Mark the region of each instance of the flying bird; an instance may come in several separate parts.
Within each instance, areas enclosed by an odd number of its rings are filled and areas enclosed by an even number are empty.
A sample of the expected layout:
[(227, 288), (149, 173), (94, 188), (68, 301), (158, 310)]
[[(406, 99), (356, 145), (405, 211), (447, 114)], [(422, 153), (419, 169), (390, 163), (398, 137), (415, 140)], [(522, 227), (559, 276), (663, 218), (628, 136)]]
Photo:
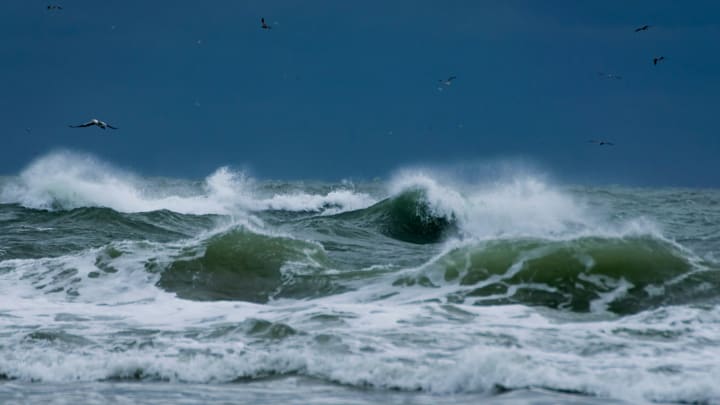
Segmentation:
[(615, 74), (608, 73), (598, 72), (598, 75), (603, 78), (610, 79), (621, 80), (622, 78), (622, 76)]
[(264, 29), (268, 29), (266, 30), (272, 29), (272, 27), (266, 23), (265, 19), (262, 16), (261, 18), (261, 28)]
[(446, 86), (450, 86), (451, 85), (453, 80), (456, 79), (456, 76), (451, 76), (446, 79), (440, 79), (437, 81)]
[(47, 10), (61, 10), (63, 9), (62, 6), (58, 5), (48, 5), (47, 8)]
[(663, 56), (659, 56), (661, 57), (654, 57), (653, 62), (654, 65), (656, 65), (660, 62), (664, 60), (666, 58)]
[(636, 32), (646, 31), (652, 26), (648, 25), (644, 25), (642, 26), (637, 28), (633, 31)]
[(82, 128), (92, 126), (98, 126), (98, 127), (103, 129), (103, 130), (107, 128), (114, 129), (119, 129), (97, 119), (92, 119), (92, 120), (83, 124), (72, 126), (74, 125), (69, 125), (69, 127), (74, 128)]
[(590, 143), (594, 143), (599, 145), (600, 146), (608, 145), (609, 146), (614, 146), (614, 143), (608, 141), (600, 140), (589, 140)]
[(446, 79), (439, 79), (438, 82), (442, 85), (436, 89), (441, 92), (444, 90), (442, 86), (448, 87), (451, 86), (453, 80), (456, 79), (456, 76), (451, 76)]

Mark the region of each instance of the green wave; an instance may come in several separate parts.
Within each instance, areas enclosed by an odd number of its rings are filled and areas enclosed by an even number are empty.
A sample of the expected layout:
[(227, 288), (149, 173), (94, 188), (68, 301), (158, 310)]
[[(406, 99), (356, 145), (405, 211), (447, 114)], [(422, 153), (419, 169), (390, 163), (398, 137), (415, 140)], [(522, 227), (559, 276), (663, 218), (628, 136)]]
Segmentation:
[(89, 247), (100, 247), (119, 240), (149, 240), (157, 242), (169, 242), (193, 236), (200, 231), (210, 229), (216, 225), (218, 216), (208, 215), (186, 215), (165, 210), (141, 213), (120, 213), (109, 208), (95, 207), (80, 208), (62, 211), (52, 211), (29, 209), (14, 205), (0, 205), (4, 214), (11, 215), (11, 219), (1, 222), (0, 244), (3, 248), (0, 259), (29, 258), (56, 257), (83, 250)]
[(436, 214), (427, 200), (425, 191), (421, 189), (413, 189), (404, 192), (396, 196), (383, 200), (368, 208), (351, 212), (336, 215), (335, 218), (347, 220), (351, 219), (365, 222), (369, 224), (382, 234), (401, 241), (418, 244), (437, 243), (457, 230), (455, 217)]
[(270, 236), (254, 233), (244, 228), (238, 228), (211, 238), (203, 243), (204, 251), (198, 256), (191, 250), (185, 253), (191, 258), (180, 258), (171, 263), (162, 273), (157, 285), (168, 291), (175, 292), (179, 297), (194, 300), (237, 300), (263, 303), (274, 297), (284, 296), (305, 297), (328, 293), (334, 291), (327, 278), (314, 274), (318, 270), (323, 270), (322, 263), (327, 261), (324, 252), (316, 244), (284, 237)]
[(421, 275), (396, 279), (395, 285), (421, 285), (432, 287), (447, 283), (457, 283), (461, 288), (448, 297), (451, 301), (488, 305), (515, 304), (536, 305), (582, 312), (592, 311), (594, 305), (618, 314), (627, 314), (662, 305), (700, 301), (714, 297), (720, 285), (720, 269), (710, 267), (669, 242), (648, 237), (620, 238), (585, 237), (569, 241), (519, 240), (496, 241), (456, 249), (424, 268)]

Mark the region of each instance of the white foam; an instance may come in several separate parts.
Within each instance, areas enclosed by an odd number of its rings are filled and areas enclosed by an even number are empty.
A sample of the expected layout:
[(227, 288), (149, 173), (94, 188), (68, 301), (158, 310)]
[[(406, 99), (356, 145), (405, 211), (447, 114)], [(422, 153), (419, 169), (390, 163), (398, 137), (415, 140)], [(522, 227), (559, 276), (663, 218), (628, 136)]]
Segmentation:
[[(533, 387), (578, 392), (639, 403), (674, 401), (716, 401), (720, 396), (720, 389), (715, 382), (720, 376), (720, 367), (715, 360), (720, 353), (715, 345), (697, 345), (708, 339), (716, 341), (720, 327), (720, 308), (701, 310), (680, 307), (618, 319), (561, 323), (522, 306), (473, 307), (453, 306), (467, 318), (465, 322), (452, 322), (442, 316), (448, 310), (441, 304), (390, 305), (383, 303), (324, 302), (309, 306), (307, 302), (270, 306), (221, 302), (190, 302), (160, 297), (152, 302), (100, 308), (76, 305), (44, 306), (44, 315), (59, 310), (95, 318), (74, 326), (45, 320), (44, 328), (63, 326), (64, 330), (95, 342), (94, 346), (75, 348), (50, 344), (23, 345), (21, 335), (0, 350), (4, 371), (19, 379), (51, 382), (100, 380), (115, 377), (131, 378), (139, 368), (144, 375), (182, 382), (216, 383), (273, 373), (295, 373), (333, 382), (384, 389), (421, 390), (437, 394), (487, 392), (497, 385), (512, 389)], [(260, 317), (273, 322), (283, 322), (305, 333), (285, 340), (277, 340), (262, 346), (243, 334), (207, 340), (187, 337), (188, 330), (208, 330), (208, 336), (213, 327)], [(131, 330), (140, 329), (164, 331), (153, 336), (151, 345), (120, 352), (111, 349), (121, 342), (111, 334), (120, 327)], [(308, 321), (316, 313), (345, 314), (345, 324), (326, 326)], [(650, 329), (667, 330), (679, 335), (666, 341), (647, 339), (628, 332)], [(318, 343), (317, 336), (333, 336), (335, 344)], [(687, 328), (702, 327), (698, 334)], [(221, 319), (219, 323), (207, 322), (209, 318)]]
[(272, 209), (300, 211), (321, 211), (327, 214), (367, 207), (376, 201), (368, 195), (345, 189), (336, 189), (324, 194), (295, 193), (260, 196), (256, 189), (254, 181), (241, 172), (235, 172), (223, 166), (206, 178), (201, 187), (169, 185), (159, 179), (149, 180), (140, 178), (128, 172), (111, 166), (89, 155), (64, 151), (51, 153), (36, 160), (25, 169), (16, 180), (6, 182), (0, 191), (0, 203), (18, 203), (28, 208), (43, 209), (70, 209), (84, 207), (108, 207), (120, 212), (145, 212), (163, 209), (186, 214), (235, 214), (239, 212)]
[(610, 223), (608, 218), (591, 209), (582, 201), (536, 177), (524, 173), (491, 181), (472, 184), (464, 183), (438, 173), (424, 170), (401, 171), (389, 184), (391, 194), (396, 195), (406, 190), (421, 189), (425, 191), (428, 204), (434, 215), (456, 218), (462, 231), (466, 237), (482, 240), (502, 238), (529, 238), (564, 239), (585, 236), (599, 236), (618, 237), (630, 235), (661, 235), (656, 225), (646, 218), (633, 218), (622, 222)]
[[(120, 271), (88, 279), (89, 271), (95, 271), (100, 248), (52, 259), (3, 261), (0, 267), (12, 267), (14, 271), (1, 273), (0, 295), (5, 316), (0, 317), (0, 329), (14, 332), (3, 339), (0, 354), (0, 371), (22, 380), (54, 382), (93, 381), (116, 377), (132, 378), (139, 369), (146, 376), (181, 382), (218, 383), (273, 373), (291, 373), (356, 386), (370, 386), (382, 389), (421, 390), (440, 395), (491, 391), (496, 384), (509, 388), (538, 387), (584, 393), (638, 403), (654, 401), (711, 401), (720, 398), (720, 388), (713, 382), (720, 378), (720, 367), (715, 360), (720, 354), (720, 308), (668, 307), (622, 318), (607, 313), (577, 323), (552, 318), (553, 311), (533, 309), (519, 305), (478, 307), (470, 305), (449, 305), (435, 302), (453, 287), (428, 288), (408, 287), (386, 298), (390, 282), (371, 283), (361, 290), (310, 300), (281, 300), (265, 305), (237, 302), (199, 302), (182, 300), (154, 286), (157, 274), (145, 271), (144, 264), (151, 257), (162, 263), (198, 241), (154, 245), (146, 242), (123, 242), (113, 245), (126, 253), (109, 262)], [(212, 338), (215, 328), (237, 325), (250, 319), (261, 319), (290, 326), (303, 333), (261, 344), (242, 332)], [(54, 280), (56, 275), (71, 267), (82, 280), (77, 298), (37, 289), (36, 279)], [(38, 330), (61, 330), (93, 343), (87, 346), (28, 340), (27, 335)], [(325, 324), (312, 320), (316, 314), (339, 314), (344, 321)], [(117, 351), (124, 341), (146, 339), (149, 344)], [(318, 336), (332, 336), (334, 344), (319, 343)], [(86, 320), (65, 320), (60, 314), (71, 314)], [(119, 331), (129, 331), (126, 340)], [(205, 337), (194, 337), (200, 330)]]
[(295, 211), (322, 211), (323, 214), (330, 215), (345, 211), (358, 210), (369, 206), (377, 201), (366, 193), (359, 193), (349, 190), (341, 189), (331, 191), (325, 195), (319, 194), (310, 194), (302, 192), (290, 194), (280, 194), (267, 198), (258, 200), (256, 205), (265, 209)]

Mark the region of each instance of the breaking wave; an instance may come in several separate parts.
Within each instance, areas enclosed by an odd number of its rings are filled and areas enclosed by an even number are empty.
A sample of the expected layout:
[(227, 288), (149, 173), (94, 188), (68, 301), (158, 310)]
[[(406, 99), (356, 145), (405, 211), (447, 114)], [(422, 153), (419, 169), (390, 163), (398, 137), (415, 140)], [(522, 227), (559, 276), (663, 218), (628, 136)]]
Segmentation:
[(302, 192), (278, 193), (266, 196), (255, 186), (255, 182), (243, 173), (231, 171), (228, 167), (221, 167), (201, 182), (188, 183), (164, 179), (142, 179), (128, 172), (115, 168), (88, 155), (71, 152), (55, 152), (40, 158), (23, 171), (17, 179), (8, 181), (0, 190), (0, 202), (7, 204), (19, 204), (28, 208), (48, 210), (65, 210), (86, 207), (104, 207), (126, 213), (166, 210), (184, 214), (216, 214), (231, 215), (240, 212), (271, 210), (304, 211), (333, 213), (365, 207), (373, 203), (374, 199), (368, 195), (341, 188), (334, 189), (319, 194)]

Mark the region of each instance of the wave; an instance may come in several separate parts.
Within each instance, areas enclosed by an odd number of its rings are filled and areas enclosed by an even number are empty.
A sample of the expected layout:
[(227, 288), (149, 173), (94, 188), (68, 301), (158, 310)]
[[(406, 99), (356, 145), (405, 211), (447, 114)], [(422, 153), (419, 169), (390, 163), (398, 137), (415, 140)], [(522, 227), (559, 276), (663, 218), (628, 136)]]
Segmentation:
[[(249, 317), (239, 321), (208, 324), (182, 331), (154, 329), (120, 333), (109, 340), (80, 328), (70, 332), (57, 328), (45, 327), (20, 336), (9, 346), (0, 348), (6, 361), (0, 365), (0, 376), (27, 381), (59, 382), (132, 380), (212, 383), (260, 381), (285, 376), (305, 376), (316, 380), (355, 387), (449, 394), (483, 394), (533, 388), (618, 399), (634, 403), (660, 402), (713, 403), (720, 393), (716, 382), (720, 372), (712, 350), (686, 350), (684, 346), (714, 341), (708, 337), (718, 330), (718, 309), (670, 308), (613, 322), (591, 321), (579, 323), (557, 322), (521, 308), (507, 306), (502, 312), (486, 308), (470, 312), (452, 306), (428, 305), (417, 313), (432, 317), (434, 312), (455, 311), (456, 316), (476, 321), (448, 323), (445, 328), (423, 327), (424, 322), (403, 324), (403, 331), (398, 331), (394, 322), (383, 321), (346, 331), (304, 323), (296, 315), (290, 323)], [(439, 341), (451, 341), (453, 350), (438, 350)], [(399, 336), (401, 340), (391, 344), (378, 337)], [(247, 308), (224, 307), (227, 312), (246, 312)], [(386, 309), (371, 306), (365, 309), (386, 313)], [(706, 333), (694, 335), (693, 328), (704, 328)], [(655, 333), (638, 339), (633, 333)]]
[(283, 296), (294, 296), (300, 298), (306, 298), (338, 291), (329, 282), (328, 278), (315, 274), (324, 271), (328, 260), (321, 246), (313, 243), (280, 236), (273, 236), (256, 233), (244, 228), (236, 228), (210, 238), (198, 245), (186, 250), (179, 258), (175, 260), (162, 272), (157, 285), (165, 290), (175, 293), (182, 298), (196, 300), (235, 300), (264, 303), (273, 298)]
[[(525, 175), (466, 185), (434, 173), (414, 171), (399, 172), (385, 187), (386, 198), (380, 201), (345, 184), (341, 188), (266, 184), (265, 193), (248, 177), (222, 167), (202, 183), (138, 179), (87, 156), (60, 152), (40, 158), (21, 174), (18, 180), (2, 187), (1, 198), (31, 207), (61, 209), (52, 220), (56, 224), (71, 222), (77, 230), (99, 228), (92, 237), (62, 240), (57, 256), (92, 240), (89, 246), (108, 246), (118, 239), (173, 243), (188, 237), (184, 251), (173, 256), (158, 274), (157, 286), (180, 297), (195, 300), (230, 300), (260, 302), (289, 296), (307, 298), (347, 290), (326, 274), (334, 267), (339, 272), (379, 266), (399, 272), (393, 281), (395, 290), (410, 286), (453, 286), (443, 299), (481, 305), (521, 303), (575, 311), (608, 311), (625, 314), (672, 303), (708, 298), (708, 291), (720, 285), (714, 272), (701, 271), (714, 266), (663, 236), (651, 220), (603, 216), (582, 201), (534, 177)], [(218, 223), (203, 216), (190, 216), (181, 212), (235, 213), (260, 210), (290, 236), (279, 235), (261, 222), (232, 220), (229, 228), (217, 228)], [(7, 246), (3, 258), (38, 257), (42, 252), (24, 251), (19, 255), (15, 246)], [(272, 211), (308, 211), (314, 214), (292, 222)], [(378, 234), (402, 242), (381, 253), (377, 245), (387, 243)], [(424, 252), (405, 245), (435, 244)], [(194, 237), (213, 229), (211, 236)], [(149, 184), (163, 184), (150, 190)], [(380, 261), (357, 256), (373, 256)], [(97, 208), (71, 208), (89, 205)]]
[[(139, 290), (149, 291), (157, 287), (180, 298), (195, 301), (238, 301), (264, 303), (281, 298), (314, 299), (356, 290), (359, 295), (381, 291), (381, 296), (407, 295), (408, 299), (438, 300), (449, 303), (488, 306), (519, 304), (537, 306), (578, 313), (589, 312), (626, 315), (669, 305), (712, 302), (720, 285), (720, 267), (698, 257), (678, 244), (651, 236), (587, 237), (565, 240), (526, 238), (485, 241), (453, 240), (442, 246), (442, 252), (415, 268), (403, 268), (394, 263), (374, 263), (365, 269), (340, 266), (320, 243), (256, 231), (244, 226), (233, 225), (222, 231), (217, 230), (196, 238), (165, 243), (137, 241), (112, 242), (104, 246), (56, 258), (4, 260), (0, 264), (0, 272), (9, 271), (39, 292), (91, 300), (104, 290), (104, 299), (108, 299), (107, 289), (119, 289), (119, 296), (123, 296), (130, 277)], [(121, 281), (107, 279), (119, 276), (120, 269), (125, 269)]]
[(202, 181), (140, 178), (130, 173), (117, 169), (90, 156), (71, 152), (54, 152), (33, 162), (18, 177), (5, 181), (0, 187), (0, 203), (17, 204), (31, 209), (52, 210), (69, 210), (86, 207), (104, 207), (123, 213), (136, 213), (166, 210), (182, 214), (213, 214), (243, 216), (256, 212), (271, 211), (303, 212), (326, 215), (360, 211), (339, 219), (366, 219), (384, 234), (402, 241), (417, 243), (433, 243), (441, 241), (451, 234), (482, 240), (511, 237), (568, 238), (626, 232), (630, 228), (650, 234), (660, 234), (651, 222), (640, 219), (614, 224), (581, 201), (535, 177), (525, 174), (495, 179), (484, 183), (467, 184), (432, 172), (407, 171), (397, 174), (383, 187), (364, 187), (373, 190), (373, 195), (356, 189), (352, 184), (325, 185), (319, 188), (304, 184), (257, 182), (243, 173), (222, 167)]
[(635, 236), (618, 238), (590, 237), (567, 240), (511, 239), (468, 243), (453, 248), (417, 269), (396, 278), (393, 285), (402, 287), (417, 286), (432, 288), (455, 285), (445, 297), (449, 302), (481, 305), (497, 305), (520, 304), (581, 312), (601, 312), (608, 311), (618, 314), (630, 314), (662, 306), (706, 301), (715, 297), (720, 284), (720, 269), (716, 264), (702, 260), (675, 243), (649, 236)]
[[(80, 300), (88, 302), (124, 301), (129, 293), (137, 300), (155, 296), (159, 290), (179, 298), (196, 301), (219, 301), (226, 300), (262, 303), (278, 298), (312, 298), (341, 292), (348, 289), (335, 281), (343, 277), (332, 271), (333, 264), (320, 244), (252, 229), (250, 225), (230, 224), (223, 228), (211, 228), (192, 238), (171, 238), (167, 240), (149, 241), (145, 239), (104, 242), (101, 234), (91, 243), (99, 245), (74, 251), (53, 257), (47, 255), (35, 258), (6, 258), (0, 261), (0, 274), (8, 274), (18, 288), (29, 288), (29, 295), (52, 295), (56, 299)], [(81, 209), (77, 211), (93, 210), (97, 214), (121, 215), (109, 209)], [(127, 291), (130, 285), (134, 286), (133, 292)], [(63, 245), (72, 241), (64, 240)], [(171, 235), (163, 234), (166, 239)]]
[(455, 230), (456, 221), (454, 213), (447, 214), (438, 212), (428, 203), (426, 190), (418, 188), (405, 189), (397, 195), (386, 199), (366, 209), (336, 215), (335, 218), (339, 220), (360, 222), (360, 226), (370, 226), (385, 235), (400, 241), (420, 244), (435, 243), (442, 240)]
[(137, 213), (122, 213), (109, 208), (95, 207), (56, 211), (41, 211), (28, 209), (12, 205), (0, 205), (3, 212), (13, 214), (12, 222), (4, 226), (0, 242), (3, 248), (0, 252), (0, 259), (57, 257), (93, 247), (100, 247), (116, 241), (125, 240), (168, 242), (190, 238), (196, 235), (216, 228), (224, 222), (220, 217), (212, 215), (192, 215), (180, 214), (165, 210)]
[(389, 187), (393, 194), (415, 189), (423, 190), (425, 200), (429, 211), (436, 217), (453, 218), (464, 236), (479, 239), (493, 239), (501, 237), (534, 237), (553, 238), (572, 237), (584, 231), (596, 232), (603, 228), (604, 219), (600, 218), (586, 207), (584, 203), (530, 175), (523, 174), (470, 184), (460, 183), (455, 179), (421, 171), (409, 171), (401, 173), (391, 180)]
[(589, 236), (621, 237), (629, 234), (661, 236), (661, 232), (653, 222), (641, 217), (615, 222), (588, 208), (584, 202), (531, 176), (523, 176), (499, 180), (485, 184), (454, 184), (452, 179), (443, 178), (434, 173), (416, 172), (403, 172), (390, 181), (387, 188), (390, 196), (371, 206), (360, 210), (342, 213), (335, 216), (338, 220), (353, 221), (363, 227), (371, 227), (384, 235), (401, 241), (419, 244), (436, 243), (456, 238), (484, 241), (500, 239), (527, 238), (539, 238), (551, 240), (566, 240)]
[(0, 203), (19, 204), (27, 208), (49, 210), (65, 210), (86, 207), (104, 207), (126, 213), (166, 210), (186, 214), (218, 214), (229, 215), (251, 211), (276, 210), (322, 212), (329, 214), (366, 207), (375, 202), (371, 196), (342, 188), (330, 190), (323, 194), (316, 194), (303, 192), (281, 193), (264, 196), (253, 180), (243, 173), (235, 172), (226, 167), (219, 168), (202, 182), (183, 182), (166, 179), (143, 179), (105, 163), (89, 155), (65, 151), (51, 153), (36, 160), (23, 171), (17, 179), (6, 181), (0, 190)]

